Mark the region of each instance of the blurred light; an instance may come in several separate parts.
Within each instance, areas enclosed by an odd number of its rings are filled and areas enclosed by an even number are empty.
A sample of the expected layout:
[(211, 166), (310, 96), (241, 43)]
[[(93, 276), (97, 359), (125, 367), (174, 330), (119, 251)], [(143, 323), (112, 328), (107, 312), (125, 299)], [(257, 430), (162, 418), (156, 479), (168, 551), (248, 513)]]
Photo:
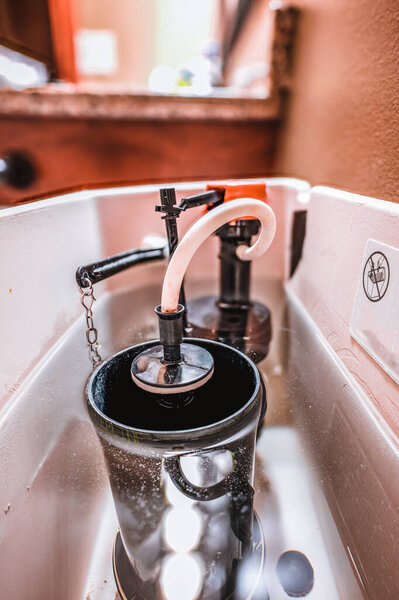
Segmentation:
[(201, 54), (206, 57), (210, 60), (214, 60), (219, 58), (220, 54), (220, 45), (218, 41), (212, 38), (208, 38), (202, 42), (201, 47)]
[(186, 496), (177, 488), (168, 476), (165, 480), (165, 487), (166, 497), (169, 503), (173, 506), (177, 508), (181, 507), (183, 510), (191, 506), (195, 503), (195, 500), (191, 499)]
[(228, 503), (224, 499), (220, 501), (219, 512), (211, 517), (208, 522), (206, 532), (206, 543), (207, 551), (214, 554), (223, 553), (226, 551), (229, 544), (229, 537), (228, 533), (231, 525), (230, 520)]
[(210, 59), (203, 55), (199, 55), (194, 57), (185, 64), (184, 68), (189, 70), (192, 74), (190, 93), (194, 95), (204, 96), (209, 95), (212, 91), (212, 70), (213, 66)]
[(0, 55), (0, 72), (2, 75), (6, 75), (7, 74), (10, 67), (10, 65), (12, 61), (7, 57), (3, 55)]
[(213, 461), (221, 475), (224, 477), (233, 470), (233, 456), (231, 451), (227, 450), (223, 450), (214, 454)]
[(36, 79), (36, 73), (35, 69), (31, 66), (21, 63), (15, 63), (9, 71), (8, 76), (9, 81), (19, 87), (26, 87), (31, 86), (35, 83)]
[(233, 85), (242, 88), (246, 88), (252, 85), (258, 80), (264, 79), (268, 75), (269, 71), (269, 65), (264, 62), (257, 62), (246, 66), (238, 68), (235, 72), (233, 78)]
[(149, 88), (152, 92), (166, 94), (174, 92), (176, 87), (177, 81), (177, 74), (175, 70), (168, 66), (156, 66), (151, 72), (149, 76), (148, 84)]
[(207, 96), (212, 93), (212, 86), (210, 85), (209, 78), (202, 75), (194, 75), (192, 83), (191, 90), (194, 95), (201, 96)]
[(29, 87), (40, 86), (48, 81), (47, 70), (43, 64), (33, 59), (23, 56), (23, 55), (5, 48), (0, 48), (0, 73), (1, 87), (10, 87), (14, 89), (19, 90)]
[(308, 192), (299, 192), (297, 196), (297, 200), (302, 204), (309, 204), (310, 200), (310, 193)]
[(202, 49), (201, 54), (195, 55), (176, 69), (169, 66), (164, 66), (160, 65), (156, 67), (151, 71), (148, 82), (149, 89), (154, 92), (164, 94), (175, 93), (181, 95), (188, 95), (207, 96), (211, 94), (213, 90), (213, 85), (219, 83), (221, 78), (221, 64), (219, 54), (219, 45), (215, 40), (207, 39), (202, 44)]
[(118, 66), (117, 53), (117, 40), (113, 31), (107, 30), (94, 30), (82, 29), (77, 32), (75, 37), (76, 55), (77, 66), (80, 73), (87, 75), (111, 75), (116, 71)]
[(166, 600), (195, 600), (201, 591), (203, 579), (203, 569), (198, 557), (184, 554), (174, 554), (164, 559), (161, 572), (160, 581), (163, 594)]
[(202, 531), (202, 525), (201, 518), (197, 511), (193, 507), (189, 507), (184, 510), (174, 508), (169, 510), (165, 517), (164, 526), (164, 539), (168, 546), (175, 552), (188, 552), (193, 549), (198, 545)]
[(180, 462), (181, 468), (185, 476), (192, 484), (197, 485), (202, 485), (201, 474), (201, 469), (205, 455), (203, 452), (201, 455), (181, 455)]

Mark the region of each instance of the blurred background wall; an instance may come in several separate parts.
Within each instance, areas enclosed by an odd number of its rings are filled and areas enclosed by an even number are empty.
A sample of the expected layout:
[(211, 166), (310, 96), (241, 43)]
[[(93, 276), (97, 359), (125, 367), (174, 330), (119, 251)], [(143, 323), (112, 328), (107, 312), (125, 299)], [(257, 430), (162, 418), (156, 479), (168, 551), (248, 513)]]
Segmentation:
[(326, 184), (363, 194), (399, 202), (398, 185), (399, 161), (399, 1), (392, 0), (293, 0), (292, 4), (300, 10), (295, 48), (295, 59), (291, 95), (287, 104), (277, 154), (276, 172), (308, 179), (313, 184)]

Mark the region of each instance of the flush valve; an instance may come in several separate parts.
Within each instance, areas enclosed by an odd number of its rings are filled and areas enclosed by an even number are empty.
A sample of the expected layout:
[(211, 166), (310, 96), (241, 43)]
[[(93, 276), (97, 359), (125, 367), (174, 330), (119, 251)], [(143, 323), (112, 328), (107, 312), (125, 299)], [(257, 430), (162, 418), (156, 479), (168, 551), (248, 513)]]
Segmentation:
[(143, 389), (153, 393), (166, 394), (187, 392), (204, 385), (213, 374), (214, 364), (212, 355), (203, 347), (183, 342), (183, 318), (185, 307), (179, 304), (176, 312), (163, 312), (160, 305), (154, 309), (158, 317), (160, 344), (145, 351), (136, 357), (131, 366), (131, 374), (134, 382)]

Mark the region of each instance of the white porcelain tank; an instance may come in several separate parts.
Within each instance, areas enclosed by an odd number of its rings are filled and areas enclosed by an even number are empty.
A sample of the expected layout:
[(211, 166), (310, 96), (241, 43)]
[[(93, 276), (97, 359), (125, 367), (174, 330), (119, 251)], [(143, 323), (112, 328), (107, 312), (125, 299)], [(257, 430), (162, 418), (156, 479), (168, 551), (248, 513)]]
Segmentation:
[[(255, 506), (264, 530), (266, 550), (265, 577), (272, 600), (287, 598), (276, 573), (277, 558), (289, 548), (304, 552), (314, 567), (315, 581), (307, 599), (350, 600), (364, 598), (394, 600), (399, 597), (399, 411), (399, 398), (397, 356), (399, 319), (397, 298), (399, 294), (399, 205), (321, 187), (311, 189), (306, 182), (290, 179), (266, 179), (268, 200), (277, 217), (277, 235), (269, 251), (253, 265), (252, 296), (271, 308), (273, 333), (270, 354), (259, 366), (266, 382), (268, 399), (265, 427), (258, 444), (255, 485)], [(83, 402), (83, 389), (91, 370), (86, 343), (84, 318), (74, 274), (78, 266), (142, 244), (145, 234), (164, 235), (164, 223), (153, 209), (158, 200), (158, 186), (140, 186), (70, 194), (0, 211), (1, 312), (0, 407), (0, 564), (1, 598), (9, 600), (114, 600), (116, 588), (112, 573), (112, 545), (118, 528), (101, 451)], [(133, 343), (157, 337), (157, 327), (153, 307), (158, 304), (165, 266), (164, 262), (136, 267), (95, 286), (94, 321), (99, 333), (103, 358)], [(217, 291), (217, 240), (212, 236), (196, 254), (186, 277), (186, 294), (190, 298)], [(294, 218), (297, 211), (307, 211), (306, 234), (301, 261), (290, 278)], [(207, 182), (176, 184), (178, 198), (204, 190)], [(182, 233), (200, 212), (195, 210), (179, 218), (179, 229)], [(379, 253), (374, 264), (369, 256)]]

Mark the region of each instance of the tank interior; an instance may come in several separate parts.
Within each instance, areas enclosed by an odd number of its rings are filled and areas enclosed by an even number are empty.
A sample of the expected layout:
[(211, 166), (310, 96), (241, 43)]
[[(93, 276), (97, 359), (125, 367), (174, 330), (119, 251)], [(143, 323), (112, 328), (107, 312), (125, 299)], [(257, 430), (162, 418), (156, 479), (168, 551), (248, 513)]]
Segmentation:
[[(1, 363), (5, 379), (18, 378), (18, 384), (6, 390), (7, 399), (1, 412), (0, 463), (3, 476), (0, 494), (2, 510), (0, 529), (2, 593), (7, 600), (21, 600), (35, 590), (35, 597), (92, 600), (113, 600), (118, 597), (112, 571), (112, 549), (118, 526), (101, 449), (83, 402), (83, 391), (91, 369), (85, 341), (85, 325), (74, 275), (77, 265), (143, 243), (143, 233), (162, 236), (162, 223), (153, 210), (159, 189), (149, 186), (92, 192), (83, 192), (3, 211), (0, 230), (7, 220), (14, 234), (7, 252), (16, 259), (3, 267), (15, 321), (3, 325), (11, 343)], [(397, 466), (398, 447), (388, 429), (376, 415), (355, 378), (342, 363), (302, 303), (300, 288), (294, 281), (306, 267), (307, 237), (302, 260), (290, 277), (294, 213), (309, 211), (308, 227), (312, 227), (312, 193), (307, 183), (288, 179), (268, 179), (268, 197), (277, 219), (277, 235), (270, 250), (253, 265), (252, 297), (264, 303), (272, 314), (272, 339), (268, 356), (258, 365), (267, 389), (267, 410), (263, 430), (257, 444), (255, 475), (255, 507), (264, 533), (265, 555), (264, 575), (271, 599), (287, 598), (275, 570), (279, 557), (288, 550), (304, 552), (314, 569), (314, 584), (308, 599), (395, 598), (398, 591), (398, 551), (397, 483), (389, 476)], [(126, 347), (158, 337), (154, 308), (159, 302), (165, 264), (161, 261), (137, 266), (98, 285), (93, 311), (103, 357), (108, 357)], [(188, 299), (217, 292), (217, 242), (213, 235), (192, 260), (186, 279), (186, 292)], [(40, 247), (47, 258), (46, 263), (21, 250), (21, 239), (34, 246), (43, 241), (44, 222), (53, 224), (52, 233)], [(177, 185), (178, 196), (204, 189), (203, 183)], [(196, 216), (184, 217), (179, 225), (183, 231)], [(317, 284), (308, 278), (317, 296)]]

